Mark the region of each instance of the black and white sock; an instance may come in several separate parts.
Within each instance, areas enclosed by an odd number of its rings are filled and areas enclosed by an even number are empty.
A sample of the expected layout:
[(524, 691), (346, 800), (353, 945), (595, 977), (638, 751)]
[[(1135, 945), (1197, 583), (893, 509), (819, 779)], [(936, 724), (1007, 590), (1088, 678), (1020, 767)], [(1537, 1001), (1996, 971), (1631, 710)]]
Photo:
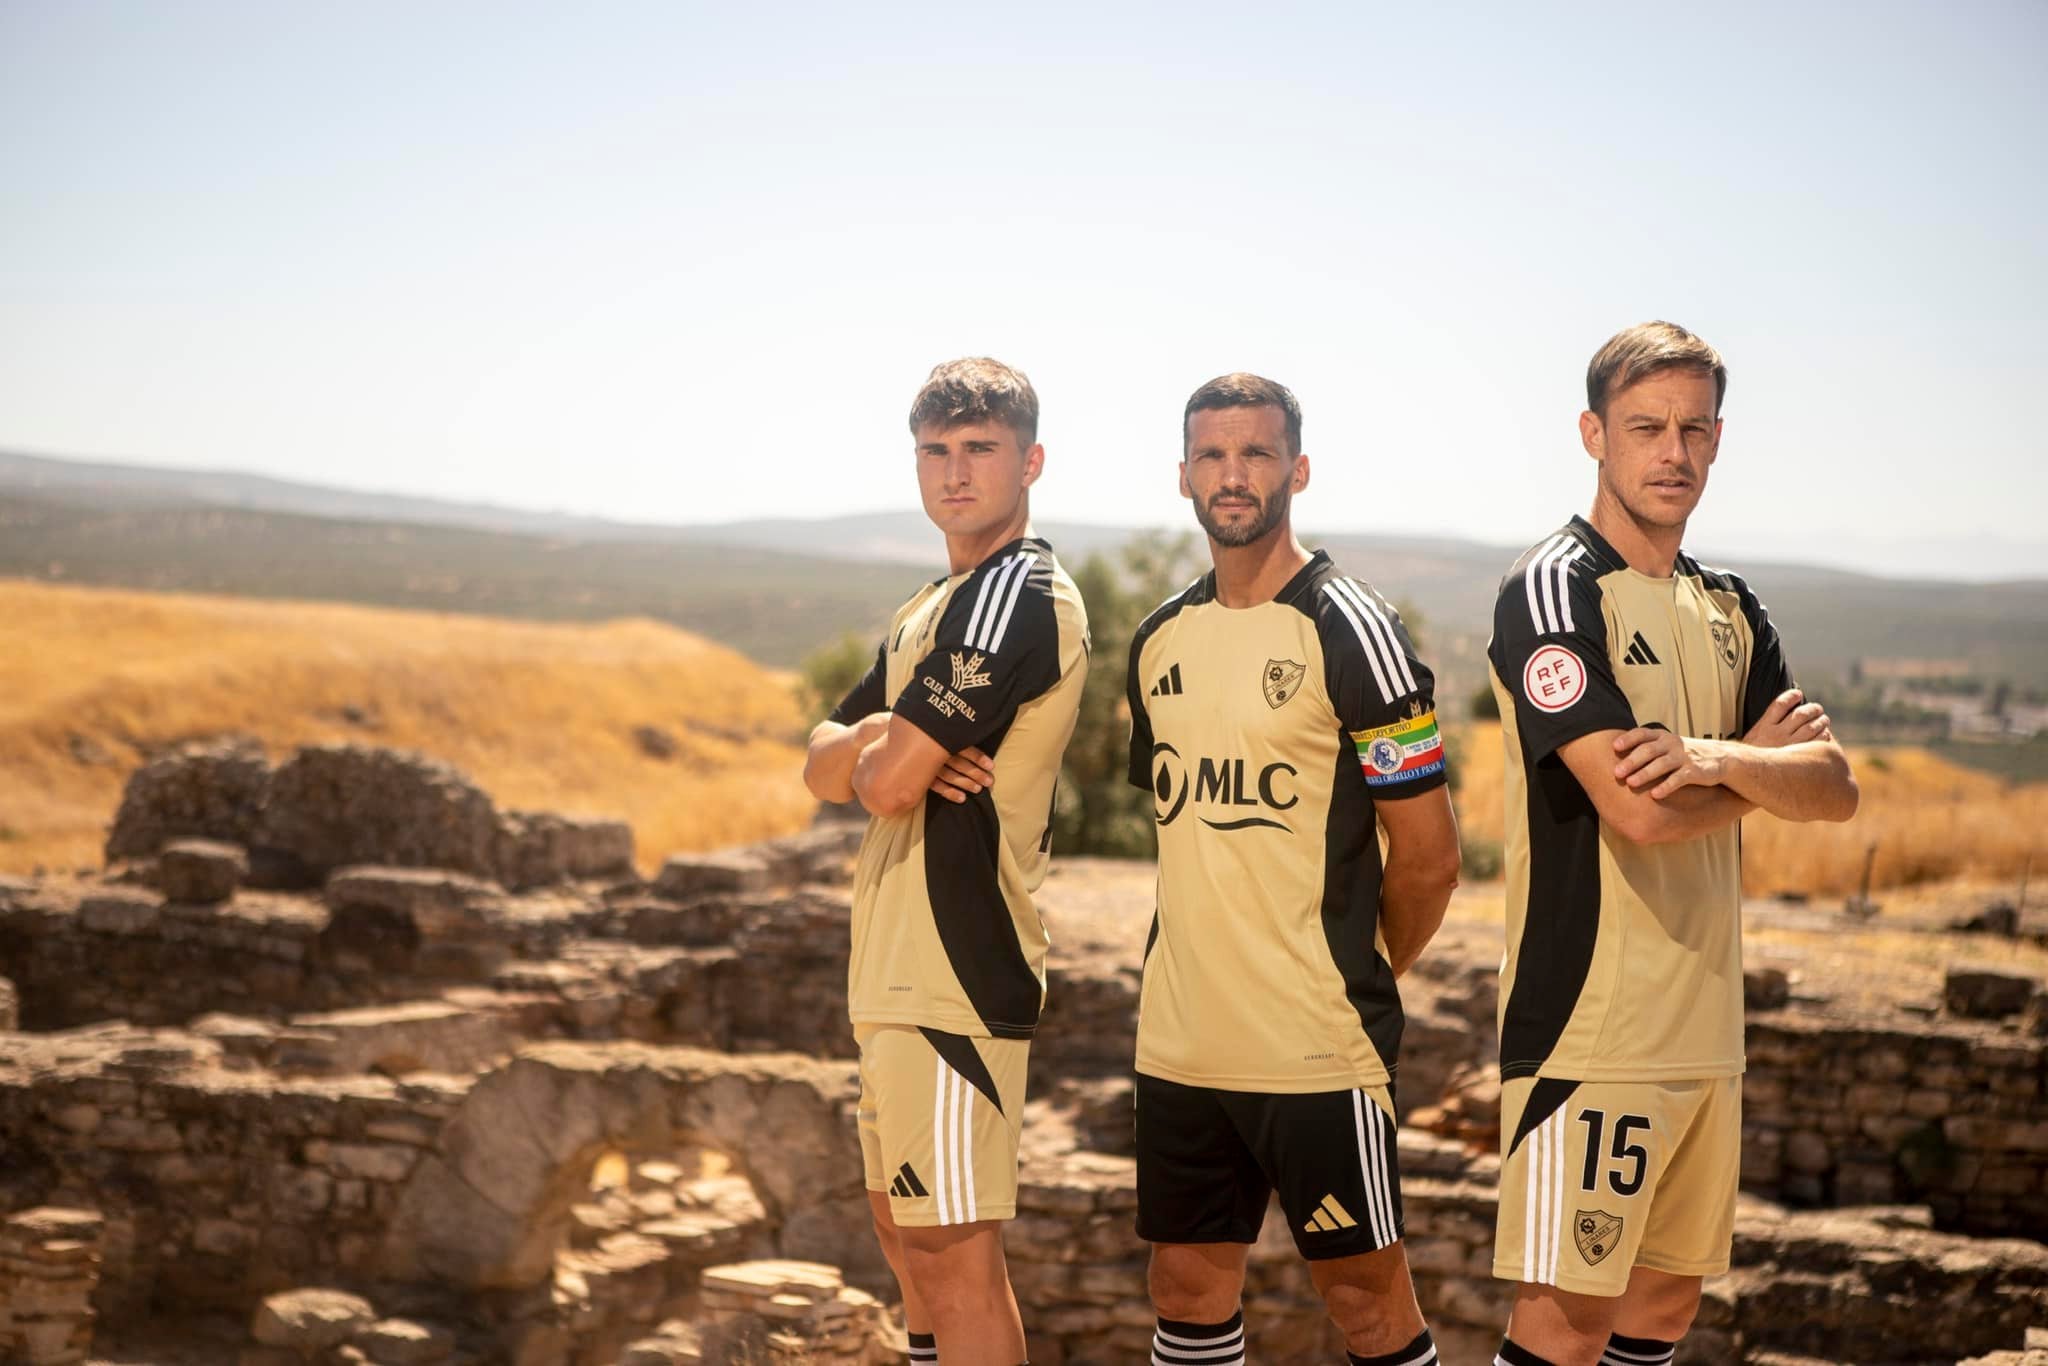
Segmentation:
[(1505, 1338), (1494, 1360), (1494, 1366), (1557, 1366), (1552, 1361)]
[(1616, 1333), (1611, 1335), (1600, 1361), (1601, 1366), (1670, 1366), (1675, 1357), (1676, 1342), (1634, 1338)]
[(914, 1366), (934, 1366), (939, 1361), (935, 1335), (930, 1333), (908, 1332), (909, 1360)]
[(1210, 1325), (1192, 1324), (1161, 1318), (1157, 1320), (1151, 1358), (1152, 1366), (1245, 1366), (1244, 1317), (1241, 1309), (1227, 1321)]
[(1425, 1325), (1420, 1335), (1404, 1347), (1390, 1353), (1366, 1357), (1346, 1352), (1351, 1366), (1435, 1366), (1439, 1359), (1431, 1334)]

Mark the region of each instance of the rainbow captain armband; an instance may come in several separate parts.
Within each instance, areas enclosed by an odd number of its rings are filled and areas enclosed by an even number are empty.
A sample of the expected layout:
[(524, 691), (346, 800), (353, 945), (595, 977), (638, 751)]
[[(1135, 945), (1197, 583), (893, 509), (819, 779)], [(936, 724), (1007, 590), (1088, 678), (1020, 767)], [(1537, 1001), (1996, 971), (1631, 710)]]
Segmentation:
[(1369, 786), (1379, 788), (1399, 785), (1439, 773), (1444, 768), (1444, 750), (1435, 711), (1431, 709), (1383, 727), (1352, 733), (1365, 779)]

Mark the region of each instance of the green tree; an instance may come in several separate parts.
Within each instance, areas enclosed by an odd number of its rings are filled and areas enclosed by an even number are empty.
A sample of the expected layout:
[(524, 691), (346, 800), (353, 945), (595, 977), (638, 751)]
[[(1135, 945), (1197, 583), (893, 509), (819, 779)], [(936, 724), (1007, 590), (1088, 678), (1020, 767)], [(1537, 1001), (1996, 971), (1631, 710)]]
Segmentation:
[(1075, 730), (1065, 755), (1054, 827), (1054, 848), (1063, 853), (1149, 858), (1154, 852), (1152, 798), (1127, 782), (1129, 715), (1126, 686), (1131, 638), (1147, 614), (1193, 577), (1195, 548), (1192, 536), (1148, 532), (1127, 543), (1113, 560), (1098, 552), (1089, 556), (1073, 574), (1090, 618), (1091, 658)]
[(867, 672), (875, 657), (875, 641), (849, 631), (806, 655), (800, 664), (799, 699), (805, 715), (813, 723), (823, 719)]

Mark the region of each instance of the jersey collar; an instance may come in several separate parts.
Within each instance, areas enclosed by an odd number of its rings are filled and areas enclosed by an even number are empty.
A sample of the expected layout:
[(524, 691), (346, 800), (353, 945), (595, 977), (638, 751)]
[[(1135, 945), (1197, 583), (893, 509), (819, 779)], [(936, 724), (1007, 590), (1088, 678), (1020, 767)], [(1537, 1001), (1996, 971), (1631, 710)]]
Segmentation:
[[(1305, 593), (1311, 592), (1323, 573), (1329, 570), (1331, 561), (1327, 550), (1319, 549), (1312, 553), (1310, 559), (1275, 595), (1273, 602), (1292, 604)], [(1189, 607), (1216, 601), (1215, 573), (1213, 569), (1197, 580), (1186, 601)]]

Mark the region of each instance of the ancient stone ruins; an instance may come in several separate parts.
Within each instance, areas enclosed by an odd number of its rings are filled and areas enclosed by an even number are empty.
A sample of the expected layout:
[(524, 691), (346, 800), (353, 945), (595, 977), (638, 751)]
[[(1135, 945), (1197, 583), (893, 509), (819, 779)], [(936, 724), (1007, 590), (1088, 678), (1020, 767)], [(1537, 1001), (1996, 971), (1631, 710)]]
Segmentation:
[[(634, 874), (625, 827), (506, 811), (445, 766), (371, 749), (316, 747), (273, 767), (257, 749), (221, 747), (166, 756), (133, 778), (97, 874), (0, 882), (0, 1197), (0, 1360), (34, 1363), (516, 1363), (520, 1366), (902, 1360), (893, 1288), (866, 1228), (844, 993), (848, 871), (859, 828), (836, 823), (755, 848), (671, 860), (652, 882)], [(2048, 1361), (2048, 996), (2040, 982), (2000, 972), (1952, 974), (1946, 1007), (1879, 1008), (1753, 971), (1742, 1208), (1732, 1273), (1717, 1279), (1680, 1359), (1696, 1363), (1883, 1363)], [(1081, 859), (1057, 868), (1044, 896), (1056, 937), (1049, 1009), (1035, 1049), (1021, 1213), (1007, 1244), (1039, 1364), (1146, 1360), (1145, 1250), (1133, 1237), (1129, 1062), (1148, 881)], [(1424, 1304), (1450, 1366), (1490, 1361), (1507, 1296), (1489, 1274), (1495, 1183), (1492, 1047), (1497, 931), (1447, 933), (1409, 982), (1401, 1147), (1410, 1255)], [(1246, 1310), (1262, 1362), (1342, 1360), (1276, 1218), (1255, 1254)]]

